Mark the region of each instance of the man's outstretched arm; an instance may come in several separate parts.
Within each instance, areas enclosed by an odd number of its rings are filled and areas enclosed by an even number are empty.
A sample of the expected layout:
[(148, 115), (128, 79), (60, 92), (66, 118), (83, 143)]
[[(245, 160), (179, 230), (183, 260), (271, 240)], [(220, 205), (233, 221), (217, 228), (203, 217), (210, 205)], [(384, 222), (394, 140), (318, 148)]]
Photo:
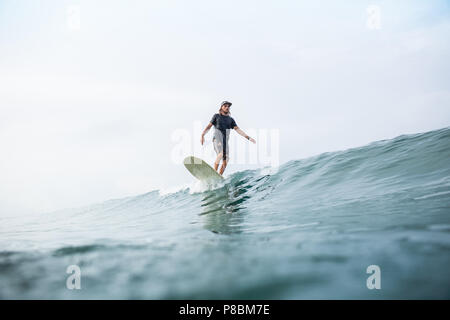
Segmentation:
[(256, 143), (256, 141), (252, 138), (249, 136), (237, 126), (234, 127), (234, 128), (238, 134), (239, 133), (242, 136), (249, 140), (250, 141), (254, 143)]
[(213, 124), (211, 122), (209, 123), (208, 124), (204, 130), (201, 135), (201, 143), (203, 146), (204, 140), (204, 135), (209, 131)]

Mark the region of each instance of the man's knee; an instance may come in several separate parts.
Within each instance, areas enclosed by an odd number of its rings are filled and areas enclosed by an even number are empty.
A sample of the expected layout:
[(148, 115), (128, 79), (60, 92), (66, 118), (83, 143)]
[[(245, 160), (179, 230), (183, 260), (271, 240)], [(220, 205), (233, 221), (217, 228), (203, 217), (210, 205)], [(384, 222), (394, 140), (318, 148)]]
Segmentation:
[(215, 163), (218, 164), (219, 164), (221, 159), (223, 158), (222, 153), (219, 153), (217, 156)]

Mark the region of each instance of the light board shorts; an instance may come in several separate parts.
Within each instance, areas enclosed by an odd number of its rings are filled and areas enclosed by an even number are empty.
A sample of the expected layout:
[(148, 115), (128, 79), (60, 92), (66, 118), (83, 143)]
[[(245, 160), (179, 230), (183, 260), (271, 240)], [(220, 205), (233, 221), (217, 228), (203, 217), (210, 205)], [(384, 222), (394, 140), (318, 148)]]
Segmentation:
[[(224, 137), (223, 133), (219, 130), (215, 129), (214, 133), (213, 142), (214, 149), (217, 155), (218, 155), (222, 153), (223, 155), (223, 139)], [(230, 129), (226, 130), (226, 159), (230, 158), (229, 157), (229, 137)]]

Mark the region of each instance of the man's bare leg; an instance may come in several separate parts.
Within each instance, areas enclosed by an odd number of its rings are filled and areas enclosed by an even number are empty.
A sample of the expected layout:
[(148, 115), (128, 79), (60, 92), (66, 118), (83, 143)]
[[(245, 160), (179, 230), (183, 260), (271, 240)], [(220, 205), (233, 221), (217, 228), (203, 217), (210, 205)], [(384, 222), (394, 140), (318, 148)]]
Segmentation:
[(215, 161), (214, 166), (215, 171), (218, 171), (218, 167), (220, 163), (220, 161), (222, 158), (222, 153), (219, 153)]
[(227, 165), (227, 161), (229, 160), (224, 160), (223, 159), (222, 164), (220, 171), (221, 176), (222, 175)]

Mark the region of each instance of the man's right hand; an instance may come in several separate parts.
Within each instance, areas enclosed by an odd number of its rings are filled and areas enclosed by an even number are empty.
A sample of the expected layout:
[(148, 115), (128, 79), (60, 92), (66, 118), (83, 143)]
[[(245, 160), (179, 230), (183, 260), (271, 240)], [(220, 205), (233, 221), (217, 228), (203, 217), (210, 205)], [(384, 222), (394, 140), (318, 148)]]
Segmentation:
[(202, 134), (201, 139), (200, 141), (202, 146), (204, 143), (204, 137)]

